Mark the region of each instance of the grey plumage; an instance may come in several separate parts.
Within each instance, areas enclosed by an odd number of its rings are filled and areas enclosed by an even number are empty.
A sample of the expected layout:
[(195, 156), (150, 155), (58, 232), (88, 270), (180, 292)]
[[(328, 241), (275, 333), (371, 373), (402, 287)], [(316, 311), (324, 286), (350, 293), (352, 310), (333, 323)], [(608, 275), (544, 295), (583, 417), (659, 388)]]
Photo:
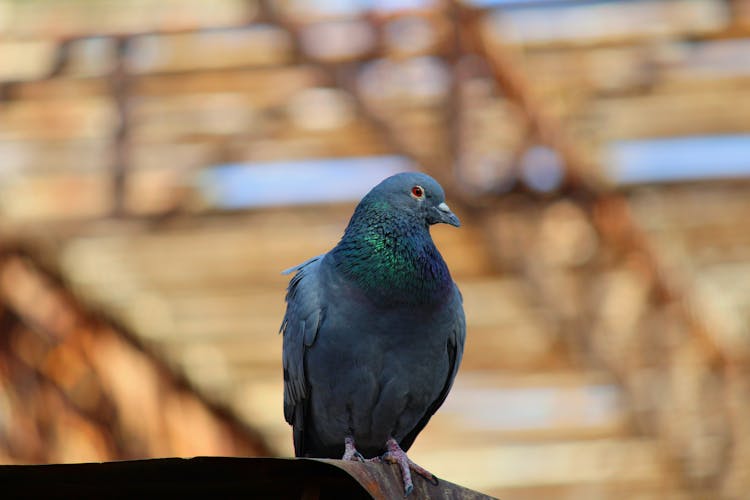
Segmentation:
[(352, 438), (357, 450), (369, 458), (388, 452), (386, 443), (391, 436), (405, 452), (446, 398), (461, 361), (465, 336), (465, 322), (461, 295), (430, 236), (429, 225), (440, 222), (458, 226), (458, 220), (444, 203), (444, 192), (437, 182), (425, 174), (409, 173), (392, 176), (374, 188), (359, 204), (339, 244), (332, 250), (285, 272), (295, 272), (287, 291), (287, 309), (283, 322), (284, 416), (293, 427), (295, 454), (301, 456), (340, 458), (345, 451), (345, 439)]

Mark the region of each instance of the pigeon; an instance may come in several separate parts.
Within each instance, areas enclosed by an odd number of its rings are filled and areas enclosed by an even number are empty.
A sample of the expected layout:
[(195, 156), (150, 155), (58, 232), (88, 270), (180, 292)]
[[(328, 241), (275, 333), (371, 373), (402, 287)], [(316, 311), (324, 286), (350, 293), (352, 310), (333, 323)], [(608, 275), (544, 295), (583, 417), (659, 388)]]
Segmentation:
[(440, 222), (459, 227), (461, 222), (448, 207), (442, 187), (431, 177), (423, 173), (407, 172), (388, 177), (370, 191), (357, 206), (339, 243), (331, 251), (286, 270), (285, 274), (295, 273), (288, 284), (286, 299), (287, 306), (281, 329), (283, 338), (284, 416), (293, 428), (295, 456), (394, 463), (400, 466), (406, 496), (413, 490), (412, 471), (437, 485), (435, 476), (409, 459), (406, 452), (448, 395), (462, 359), (466, 328), (461, 294), (430, 235), (429, 226)]

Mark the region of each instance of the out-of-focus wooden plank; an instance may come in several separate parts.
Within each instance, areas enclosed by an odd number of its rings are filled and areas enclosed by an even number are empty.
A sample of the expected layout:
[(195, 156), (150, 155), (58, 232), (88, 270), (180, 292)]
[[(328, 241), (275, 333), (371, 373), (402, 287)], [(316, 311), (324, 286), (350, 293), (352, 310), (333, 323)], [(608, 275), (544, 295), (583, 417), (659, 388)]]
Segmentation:
[(69, 1), (62, 4), (47, 0), (31, 0), (23, 2), (3, 2), (5, 14), (15, 22), (2, 25), (0, 33), (14, 37), (42, 36), (56, 38), (109, 35), (146, 32), (157, 30), (164, 31), (239, 26), (251, 20), (255, 15), (254, 3), (241, 0), (218, 0), (209, 5), (199, 0), (142, 0), (130, 5), (108, 2), (93, 3), (80, 0)]
[(279, 28), (268, 25), (259, 25), (240, 29), (159, 35), (155, 34), (133, 37), (128, 47), (128, 70), (134, 74), (195, 70), (208, 70), (226, 67), (258, 66), (289, 63), (291, 54), (291, 44), (288, 34)]
[[(742, 89), (728, 89), (719, 93), (714, 90), (693, 94), (689, 92), (611, 98), (594, 101), (589, 111), (605, 128), (602, 133), (608, 139), (643, 137), (660, 137), (680, 135), (711, 134), (729, 133), (746, 130), (750, 119), (750, 93)], [(647, 113), (649, 120), (642, 120)]]
[(487, 490), (491, 494), (501, 499), (510, 498), (517, 500), (537, 500), (542, 498), (548, 500), (595, 499), (626, 498), (636, 498), (640, 500), (691, 500), (697, 495), (702, 495), (710, 499), (713, 493), (707, 490), (699, 492), (695, 489), (676, 491), (672, 488), (659, 483), (646, 482), (642, 483), (622, 481), (614, 479), (600, 481), (578, 484), (535, 486), (503, 487)]
[(518, 487), (526, 485), (542, 485), (583, 484), (609, 480), (659, 485), (664, 479), (665, 471), (661, 467), (659, 446), (656, 442), (643, 439), (602, 439), (594, 440), (527, 444), (511, 443), (422, 452), (417, 441), (409, 457), (440, 477), (449, 477), (465, 484), (472, 484), (476, 488), (489, 491), (504, 487)]
[(20, 177), (0, 185), (0, 214), (7, 218), (25, 221), (32, 219), (101, 217), (108, 213), (111, 201), (107, 195), (108, 178), (105, 172), (83, 172), (78, 174), (62, 173), (29, 177)]
[(0, 155), (3, 159), (3, 170), (0, 174), (0, 182), (4, 179), (9, 183), (17, 182), (22, 185), (26, 183), (52, 181), (56, 178), (73, 178), (78, 173), (104, 172), (109, 162), (112, 151), (111, 141), (104, 139), (62, 140), (12, 140), (0, 141)]
[[(726, 5), (709, 1), (682, 0), (668, 2), (658, 1), (600, 3), (587, 5), (565, 4), (551, 5), (548, 9), (520, 8), (509, 10), (499, 9), (487, 13), (487, 28), (494, 32), (499, 33), (514, 43), (536, 48), (575, 46), (589, 47), (607, 45), (624, 45), (668, 37), (681, 37), (718, 36), (728, 30)], [(561, 24), (554, 21), (563, 16), (567, 22)]]
[(134, 96), (165, 96), (219, 92), (245, 93), (256, 107), (268, 107), (282, 104), (294, 93), (319, 81), (318, 73), (312, 68), (305, 66), (292, 67), (257, 70), (244, 70), (210, 71), (181, 75), (145, 76), (134, 76), (131, 91)]
[(79, 99), (89, 97), (107, 97), (109, 91), (108, 82), (103, 78), (71, 78), (64, 77), (52, 79), (43, 79), (35, 81), (28, 81), (14, 82), (7, 90), (8, 96), (12, 99), (20, 101), (27, 101), (67, 99)]
[(5, 140), (32, 139), (65, 140), (80, 139), (103, 139), (111, 136), (117, 123), (117, 118), (113, 102), (101, 97), (83, 97), (73, 100), (64, 98), (35, 101), (18, 101), (5, 104), (0, 110), (0, 139)]
[(42, 78), (51, 73), (56, 56), (57, 46), (52, 40), (38, 39), (28, 40), (0, 40), (0, 59), (3, 63), (0, 67), (0, 81), (9, 80), (26, 80)]
[(482, 445), (489, 439), (500, 442), (519, 441), (554, 441), (627, 435), (628, 412), (620, 389), (611, 381), (596, 382), (596, 375), (566, 371), (541, 371), (497, 376), (491, 371), (477, 371), (463, 365), (453, 387), (441, 410), (431, 419), (429, 428), (420, 435), (419, 446), (424, 451), (465, 444)]

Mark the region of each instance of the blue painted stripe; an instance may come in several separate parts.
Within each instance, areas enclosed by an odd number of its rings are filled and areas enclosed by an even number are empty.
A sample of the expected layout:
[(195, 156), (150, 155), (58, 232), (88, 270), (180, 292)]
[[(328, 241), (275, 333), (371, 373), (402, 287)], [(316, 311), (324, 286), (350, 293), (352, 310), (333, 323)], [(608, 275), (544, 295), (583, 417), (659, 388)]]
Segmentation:
[(210, 205), (217, 208), (232, 209), (251, 207), (308, 204), (334, 202), (357, 201), (382, 179), (399, 172), (417, 169), (414, 164), (400, 156), (339, 158), (260, 163), (225, 164), (206, 169), (199, 174), (196, 187)]
[(619, 184), (632, 184), (709, 179), (737, 178), (750, 176), (750, 134), (715, 136), (695, 136), (674, 138), (615, 141), (609, 145), (607, 153), (606, 169), (613, 181)]

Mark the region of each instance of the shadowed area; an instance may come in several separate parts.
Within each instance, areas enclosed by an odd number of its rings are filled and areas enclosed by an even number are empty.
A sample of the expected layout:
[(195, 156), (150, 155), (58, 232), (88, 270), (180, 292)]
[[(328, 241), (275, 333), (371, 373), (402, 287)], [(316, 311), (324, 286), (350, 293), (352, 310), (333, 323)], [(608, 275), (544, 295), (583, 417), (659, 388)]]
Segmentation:
[[(335, 499), (386, 499), (401, 498), (403, 494), (400, 475), (394, 467), (370, 464), (360, 464), (335, 460), (250, 458), (198, 457), (187, 459), (172, 458), (92, 464), (43, 465), (29, 466), (0, 466), (0, 476), (5, 494), (43, 495), (47, 498), (71, 497), (90, 498), (105, 496), (109, 498), (127, 498), (171, 494), (213, 497), (217, 495), (248, 495), (253, 498), (295, 499), (304, 498)], [(412, 498), (424, 498), (452, 500), (488, 500), (493, 498), (441, 480), (437, 486), (422, 480), (416, 483)]]

